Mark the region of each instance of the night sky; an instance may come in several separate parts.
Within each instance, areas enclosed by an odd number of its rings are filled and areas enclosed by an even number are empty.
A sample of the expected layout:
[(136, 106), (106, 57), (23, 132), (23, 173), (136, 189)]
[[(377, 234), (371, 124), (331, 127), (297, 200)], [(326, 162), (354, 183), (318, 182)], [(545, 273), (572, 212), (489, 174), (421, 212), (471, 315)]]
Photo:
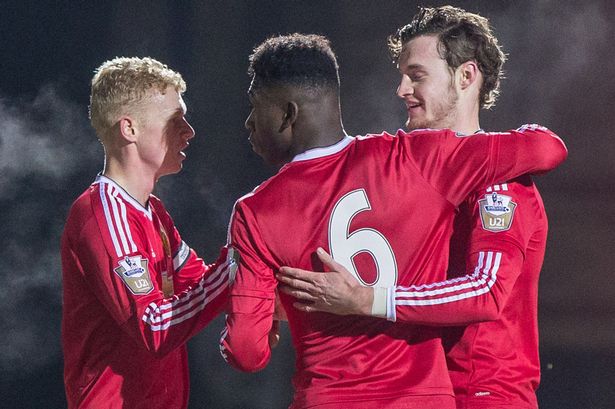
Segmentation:
[[(251, 150), (244, 125), (248, 111), (246, 61), (253, 47), (272, 34), (299, 32), (323, 34), (330, 38), (339, 58), (345, 130), (352, 135), (403, 128), (405, 112), (395, 93), (398, 75), (387, 53), (386, 37), (411, 19), (418, 5), (442, 5), (432, 1), (186, 1), (101, 2), (87, 1), (2, 1), (0, 11), (0, 168), (1, 305), (0, 394), (8, 408), (65, 408), (60, 341), (61, 289), (59, 239), (69, 207), (102, 168), (103, 152), (87, 119), (89, 84), (95, 67), (116, 56), (152, 56), (183, 74), (187, 84), (188, 119), (197, 131), (180, 174), (163, 178), (154, 192), (162, 198), (184, 238), (205, 260), (214, 261), (226, 237), (226, 229), (234, 201), (274, 174)], [(484, 1), (450, 2), (489, 18), (508, 57), (500, 100), (492, 110), (481, 113), (481, 126), (488, 130), (506, 130), (527, 123), (541, 123), (558, 133), (569, 146), (569, 160), (554, 172), (536, 179), (546, 206), (550, 224), (547, 252), (540, 283), (540, 328), (543, 375), (539, 396), (542, 409), (615, 408), (615, 298), (611, 257), (615, 252), (614, 178), (615, 80), (615, 3), (607, 0), (569, 1), (542, 0)], [(294, 358), (287, 328), (269, 366), (259, 374), (242, 374), (225, 365), (216, 346), (223, 321), (219, 318), (189, 343), (191, 366), (191, 408), (284, 408), (290, 403)]]

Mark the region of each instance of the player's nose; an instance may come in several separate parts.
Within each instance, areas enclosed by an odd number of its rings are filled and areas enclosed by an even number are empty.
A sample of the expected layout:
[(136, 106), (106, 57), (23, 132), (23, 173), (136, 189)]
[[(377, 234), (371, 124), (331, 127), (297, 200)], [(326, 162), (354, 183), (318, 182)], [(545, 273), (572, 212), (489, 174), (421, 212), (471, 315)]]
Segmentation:
[(190, 123), (184, 118), (184, 136), (186, 139), (187, 140), (194, 138), (195, 134), (195, 133), (194, 129)]
[(403, 76), (402, 74), (396, 93), (398, 97), (403, 98), (408, 95), (412, 95), (414, 92), (413, 86), (412, 82), (408, 76), (404, 74)]

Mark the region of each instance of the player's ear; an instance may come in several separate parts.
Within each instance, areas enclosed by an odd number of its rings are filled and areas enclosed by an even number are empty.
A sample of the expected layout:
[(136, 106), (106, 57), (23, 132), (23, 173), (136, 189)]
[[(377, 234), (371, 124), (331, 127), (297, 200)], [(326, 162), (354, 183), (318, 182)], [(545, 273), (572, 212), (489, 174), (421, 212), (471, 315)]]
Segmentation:
[(473, 84), (479, 79), (480, 71), (477, 64), (475, 60), (469, 60), (460, 65), (457, 70), (458, 76), (459, 74), (458, 82), (462, 90), (469, 87)]
[(286, 105), (285, 113), (283, 119), (282, 123), (278, 131), (281, 132), (289, 127), (291, 127), (297, 119), (299, 109), (298, 104), (293, 101), (289, 101)]
[(128, 116), (122, 116), (118, 122), (119, 128), (119, 132), (122, 139), (127, 142), (135, 142), (136, 140), (137, 126), (136, 122), (132, 117)]

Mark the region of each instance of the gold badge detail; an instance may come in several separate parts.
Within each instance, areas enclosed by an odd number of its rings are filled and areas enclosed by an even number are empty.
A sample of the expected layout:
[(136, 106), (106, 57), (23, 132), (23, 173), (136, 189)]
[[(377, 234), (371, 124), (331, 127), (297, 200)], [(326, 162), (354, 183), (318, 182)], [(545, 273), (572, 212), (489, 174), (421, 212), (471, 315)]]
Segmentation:
[(164, 270), (161, 272), (162, 290), (166, 299), (174, 294), (174, 290), (173, 273), (174, 269), (173, 262), (171, 254), (171, 248), (169, 239), (165, 229), (161, 224), (159, 232), (161, 239), (165, 255), (167, 267), (167, 270)]
[(486, 195), (484, 199), (478, 200), (482, 225), (484, 229), (493, 232), (499, 232), (509, 230), (512, 224), (515, 210), (517, 204), (513, 202), (510, 196), (501, 195), (494, 191), (493, 193)]
[(171, 257), (171, 249), (169, 239), (165, 229), (161, 226), (159, 233), (160, 235), (164, 250), (166, 257)]

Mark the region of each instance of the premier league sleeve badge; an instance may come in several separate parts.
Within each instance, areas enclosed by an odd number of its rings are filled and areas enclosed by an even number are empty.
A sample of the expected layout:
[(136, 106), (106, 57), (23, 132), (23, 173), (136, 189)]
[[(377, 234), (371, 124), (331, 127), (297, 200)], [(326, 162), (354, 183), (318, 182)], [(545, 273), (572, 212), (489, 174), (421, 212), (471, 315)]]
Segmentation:
[(484, 199), (478, 201), (483, 229), (493, 232), (499, 232), (509, 230), (512, 224), (515, 210), (517, 204), (512, 201), (512, 197), (498, 194), (497, 192), (493, 192), (484, 196)]
[(136, 255), (131, 257), (126, 256), (118, 262), (119, 266), (113, 270), (119, 276), (132, 293), (136, 295), (140, 295), (147, 294), (152, 291), (153, 286), (148, 269), (148, 261), (140, 255)]

